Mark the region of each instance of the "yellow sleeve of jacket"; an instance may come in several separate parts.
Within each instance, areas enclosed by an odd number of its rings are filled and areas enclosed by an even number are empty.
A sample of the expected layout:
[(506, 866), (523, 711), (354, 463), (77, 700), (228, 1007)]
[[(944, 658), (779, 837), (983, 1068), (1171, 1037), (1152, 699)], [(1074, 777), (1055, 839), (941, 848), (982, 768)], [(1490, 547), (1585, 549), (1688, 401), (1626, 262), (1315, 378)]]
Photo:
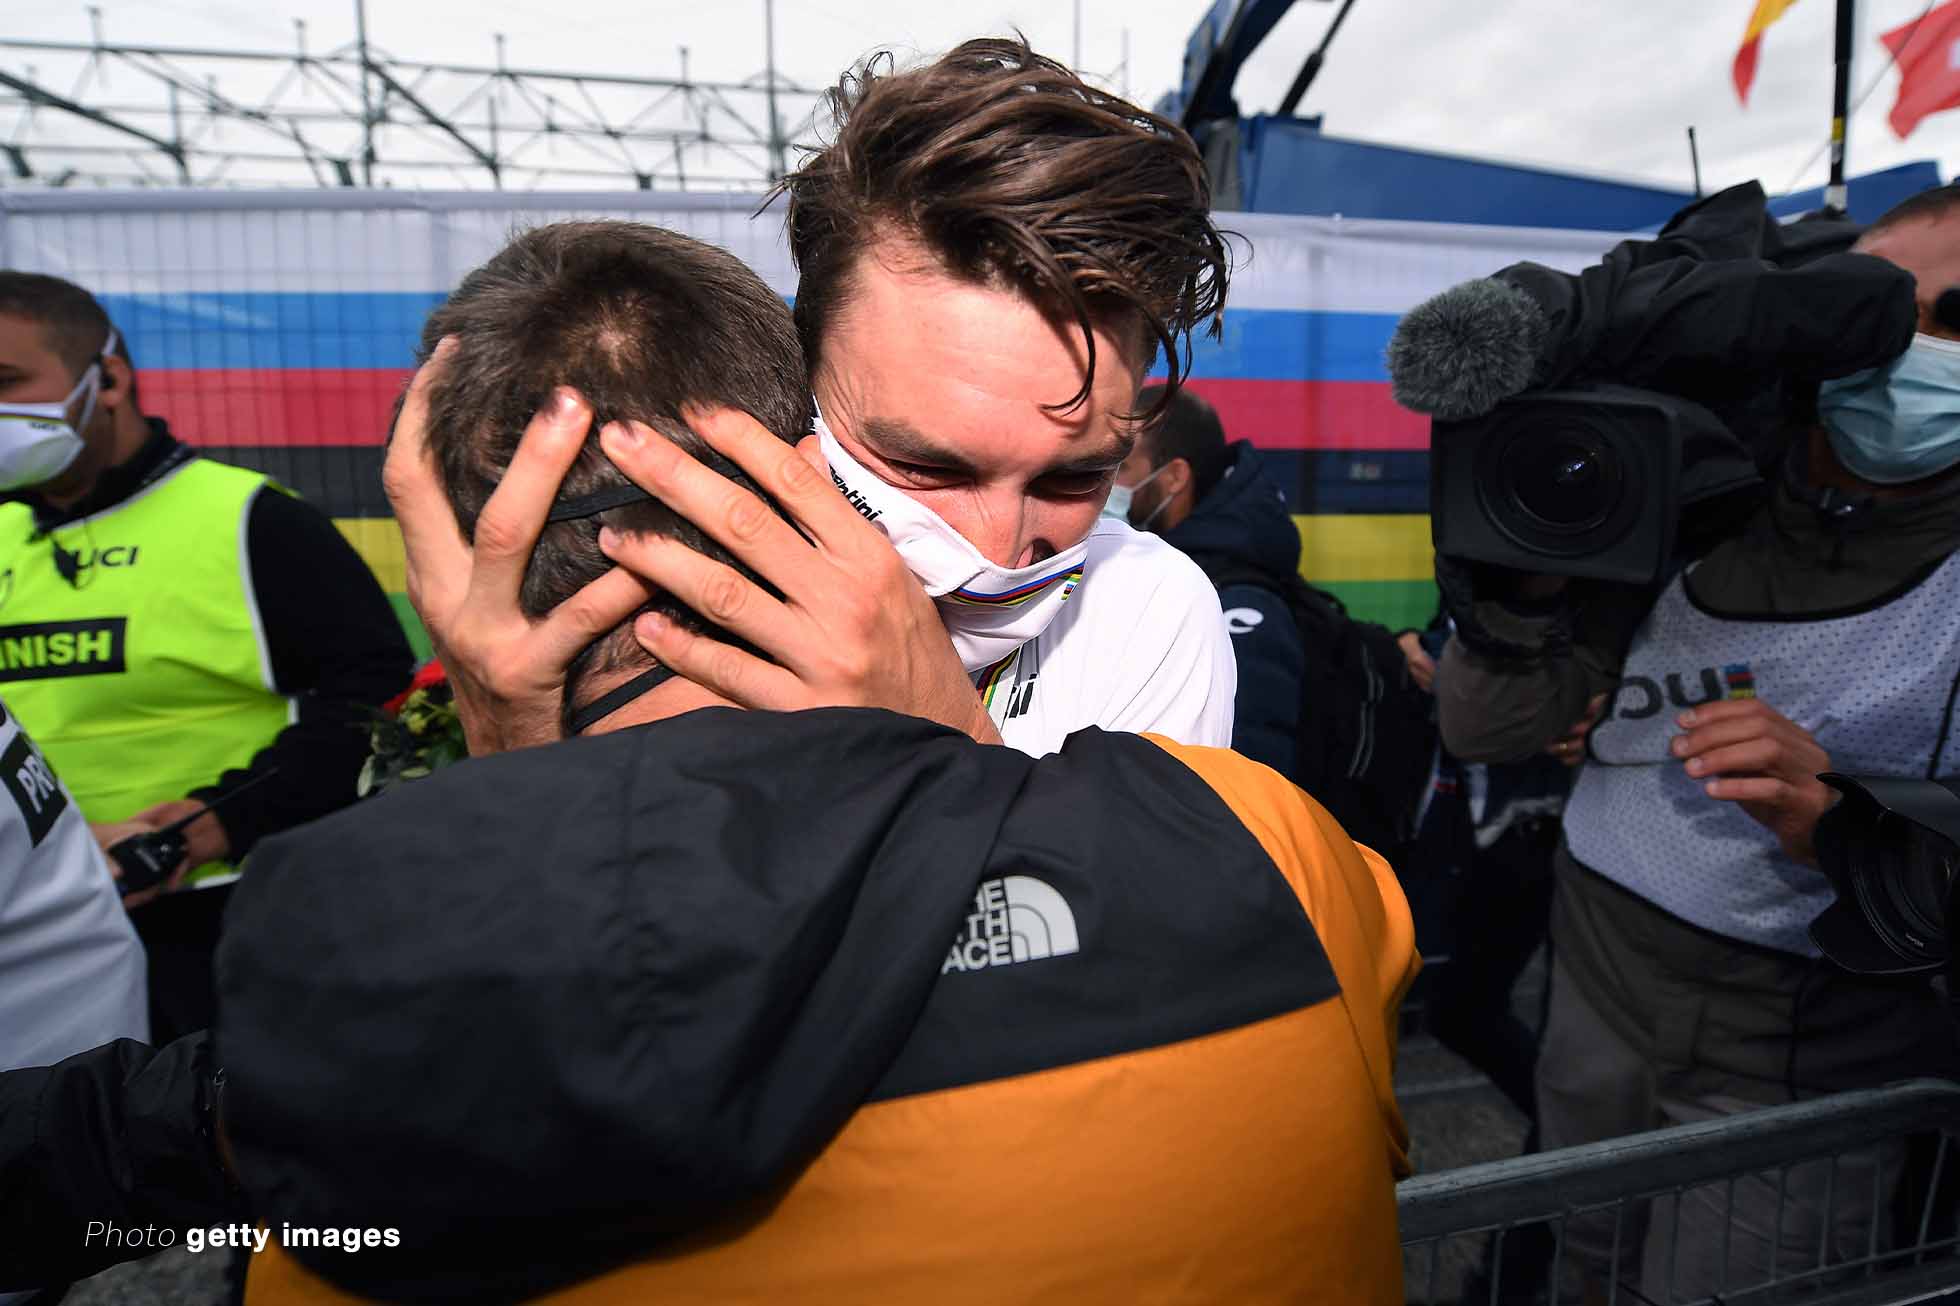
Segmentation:
[(1394, 1095), (1393, 1075), (1400, 1007), (1420, 969), (1411, 915), (1404, 893), (1388, 862), (1373, 850), (1354, 842), (1323, 807), (1272, 769), (1228, 750), (1191, 746), (1157, 736), (1146, 736), (1196, 772), (1254, 835), (1299, 896), (1335, 971), (1357, 1040), (1367, 1060), (1382, 1111), (1393, 1171), (1400, 1178), (1411, 1173), (1408, 1132)]

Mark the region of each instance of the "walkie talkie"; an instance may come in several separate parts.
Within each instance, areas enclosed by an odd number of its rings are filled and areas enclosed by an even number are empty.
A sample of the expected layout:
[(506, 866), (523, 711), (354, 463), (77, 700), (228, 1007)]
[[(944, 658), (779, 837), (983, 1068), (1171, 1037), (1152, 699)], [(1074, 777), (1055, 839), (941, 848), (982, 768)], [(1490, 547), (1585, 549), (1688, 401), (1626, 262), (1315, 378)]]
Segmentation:
[(189, 845), (185, 831), (191, 824), (225, 802), (276, 774), (279, 768), (274, 767), (162, 828), (126, 838), (106, 850), (121, 872), (119, 891), (125, 897), (150, 888), (166, 879), (183, 859)]

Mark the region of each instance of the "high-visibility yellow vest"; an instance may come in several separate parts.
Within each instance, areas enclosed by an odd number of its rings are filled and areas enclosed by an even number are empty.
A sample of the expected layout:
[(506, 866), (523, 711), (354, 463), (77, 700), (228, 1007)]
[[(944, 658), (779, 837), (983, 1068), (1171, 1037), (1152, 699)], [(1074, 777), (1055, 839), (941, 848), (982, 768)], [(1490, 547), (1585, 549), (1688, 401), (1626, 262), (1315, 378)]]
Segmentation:
[[(36, 538), (31, 511), (23, 504), (0, 506), (0, 692), (43, 750), (91, 822), (117, 821), (211, 783), (226, 769), (243, 766), (293, 719), (293, 701), (277, 694), (250, 577), (247, 516), (255, 494), (272, 484), (259, 473), (195, 458), (116, 506)], [(213, 864), (193, 878), (202, 886), (235, 878), (235, 868)], [(65, 578), (56, 565), (56, 546), (73, 557), (74, 579)]]

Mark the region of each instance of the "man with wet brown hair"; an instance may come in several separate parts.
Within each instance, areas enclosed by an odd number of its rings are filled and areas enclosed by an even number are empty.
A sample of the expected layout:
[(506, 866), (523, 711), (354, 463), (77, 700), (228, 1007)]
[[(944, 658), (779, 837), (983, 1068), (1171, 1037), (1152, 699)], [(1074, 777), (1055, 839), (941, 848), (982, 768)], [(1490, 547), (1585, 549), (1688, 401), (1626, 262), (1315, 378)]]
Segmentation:
[[(832, 92), (836, 137), (786, 180), (790, 248), (802, 273), (794, 310), (820, 415), (810, 452), (853, 505), (890, 537), (912, 577), (858, 578), (848, 602), (800, 613), (754, 584), (729, 582), (698, 556), (626, 542), (610, 555), (662, 589), (711, 601), (713, 622), (749, 641), (751, 652), (674, 623), (642, 618), (636, 633), (660, 663), (743, 706), (778, 708), (890, 701), (881, 683), (895, 668), (940, 663), (948, 636), (972, 685), (925, 714), (1038, 755), (1084, 726), (1161, 733), (1188, 743), (1229, 744), (1237, 673), (1217, 596), (1198, 568), (1160, 540), (1100, 514), (1118, 468), (1136, 440), (1138, 390), (1155, 357), (1164, 357), (1173, 390), (1185, 371), (1188, 335), (1217, 319), (1228, 268), (1199, 152), (1177, 126), (1100, 91), (1018, 41), (979, 40), (911, 71), (874, 58)], [(433, 628), (472, 692), (496, 704), (503, 743), (528, 743), (555, 724), (561, 647), (480, 604)], [(946, 634), (921, 626), (895, 648), (883, 614), (908, 605), (921, 586), (934, 601)], [(630, 597), (589, 613), (594, 634), (628, 615)], [(657, 493), (678, 465), (646, 469)]]
[(872, 265), (911, 252), (930, 259), (931, 269), (961, 283), (1015, 291), (1081, 336), (1089, 376), (1072, 402), (1090, 397), (1099, 327), (1123, 346), (1113, 364), (1146, 362), (1157, 349), (1181, 382), (1190, 334), (1208, 323), (1216, 336), (1228, 272), (1225, 246), (1209, 215), (1209, 187), (1201, 159), (1180, 128), (1095, 87), (1019, 42), (985, 38), (966, 43), (931, 65), (898, 73), (888, 56), (875, 57), (833, 89), (828, 100), (840, 126), (833, 145), (813, 153), (779, 188), (790, 197), (788, 235), (800, 278), (794, 314), (814, 374), (820, 374), (833, 336), (879, 274)]

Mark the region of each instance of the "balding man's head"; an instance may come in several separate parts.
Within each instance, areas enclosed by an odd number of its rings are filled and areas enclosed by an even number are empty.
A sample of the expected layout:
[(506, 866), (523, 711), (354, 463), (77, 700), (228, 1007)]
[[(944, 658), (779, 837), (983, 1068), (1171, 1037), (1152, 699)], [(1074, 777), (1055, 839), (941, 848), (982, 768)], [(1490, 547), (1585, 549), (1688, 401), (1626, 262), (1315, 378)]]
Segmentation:
[[(425, 360), (444, 336), (456, 341), (430, 388), (427, 439), (437, 473), (467, 539), (508, 465), (529, 422), (561, 385), (577, 390), (595, 411), (586, 447), (562, 483), (560, 503), (630, 486), (599, 449), (598, 432), (609, 422), (639, 420), (739, 485), (754, 489), (748, 477), (694, 436), (681, 418), (687, 406), (741, 408), (790, 444), (809, 432), (812, 409), (796, 333), (787, 305), (740, 260), (720, 249), (660, 228), (627, 222), (587, 221), (549, 225), (524, 232), (469, 276), (425, 324), (421, 351)], [(528, 616), (540, 617), (612, 568), (597, 544), (601, 528), (668, 536), (733, 567), (740, 564), (693, 525), (656, 501), (638, 500), (546, 526), (533, 553), (519, 597)], [(568, 672), (567, 718), (583, 676), (648, 662), (626, 624), (582, 654)], [(661, 594), (646, 606), (683, 626), (741, 644), (708, 625), (677, 600)]]

